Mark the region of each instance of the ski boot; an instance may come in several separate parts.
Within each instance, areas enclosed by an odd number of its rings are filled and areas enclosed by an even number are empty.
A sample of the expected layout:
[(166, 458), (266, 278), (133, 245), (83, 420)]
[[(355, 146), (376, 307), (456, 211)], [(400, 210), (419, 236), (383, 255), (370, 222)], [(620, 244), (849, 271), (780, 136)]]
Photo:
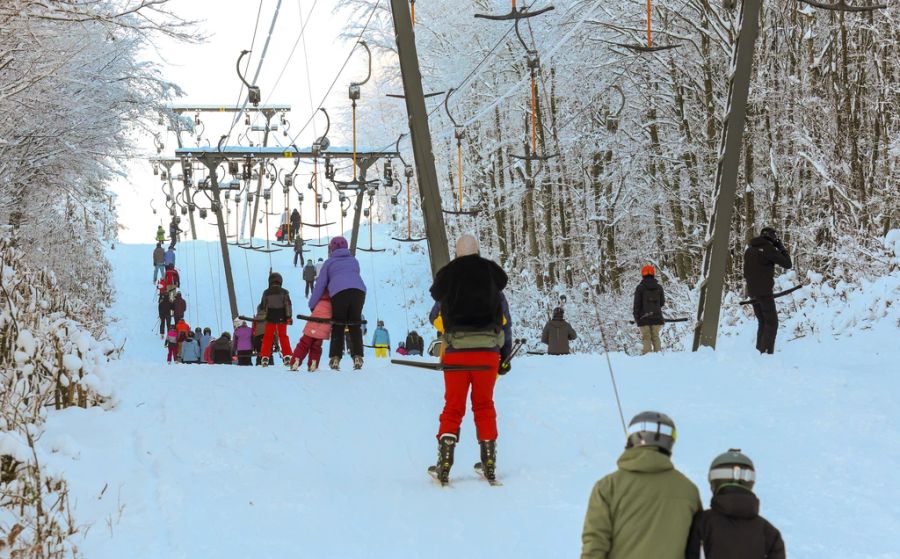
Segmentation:
[(329, 366), (332, 370), (337, 371), (341, 370), (340, 369), (340, 362), (341, 358), (339, 357), (331, 357), (329, 361)]
[(479, 440), (481, 461), (475, 464), (475, 469), (483, 475), (485, 479), (492, 483), (496, 481), (496, 440)]
[(260, 366), (263, 367), (268, 367), (270, 363), (270, 358), (265, 356), (261, 358)]
[(318, 362), (317, 360), (313, 360), (309, 362), (308, 372), (312, 373), (316, 371), (318, 366)]
[(301, 360), (296, 358), (292, 358), (290, 362), (290, 370), (293, 371), (297, 371), (299, 368), (301, 364)]
[(359, 370), (362, 368), (363, 364), (363, 357), (361, 356), (354, 356), (353, 359), (353, 369), (355, 370)]
[(437, 464), (428, 468), (428, 473), (444, 486), (449, 485), (449, 475), (454, 459), (454, 450), (458, 439), (456, 435), (448, 433), (440, 435), (438, 450), (438, 455)]
[[(291, 367), (292, 357), (291, 355), (286, 355), (284, 356), (283, 357), (283, 365), (286, 367)], [(299, 363), (298, 366), (299, 368)]]

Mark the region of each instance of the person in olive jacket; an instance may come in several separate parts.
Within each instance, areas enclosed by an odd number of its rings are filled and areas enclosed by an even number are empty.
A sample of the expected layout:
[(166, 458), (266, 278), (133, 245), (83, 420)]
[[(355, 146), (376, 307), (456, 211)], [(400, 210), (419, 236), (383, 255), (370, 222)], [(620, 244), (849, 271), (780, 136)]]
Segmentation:
[(591, 493), (583, 527), (581, 559), (684, 559), (692, 520), (702, 507), (696, 486), (673, 466), (670, 458), (675, 439), (675, 424), (667, 415), (656, 412), (644, 412), (632, 418), (629, 428), (626, 449), (617, 462), (618, 470), (597, 482)]
[(709, 479), (713, 496), (710, 509), (697, 514), (694, 519), (685, 559), (786, 559), (785, 546), (779, 531), (764, 518), (759, 515), (760, 502), (752, 490), (755, 482), (756, 472), (752, 461), (738, 449), (731, 449), (714, 459), (709, 470)]
[(564, 318), (564, 312), (562, 308), (558, 307), (554, 309), (552, 319), (548, 321), (543, 330), (540, 342), (548, 345), (548, 355), (566, 355), (570, 353), (569, 341), (575, 340), (577, 336), (573, 328)]
[(754, 301), (752, 305), (758, 324), (756, 348), (761, 354), (773, 354), (778, 326), (777, 311), (773, 294), (774, 284), (774, 268), (776, 264), (785, 269), (792, 269), (792, 261), (787, 251), (779, 238), (776, 230), (770, 227), (766, 227), (761, 230), (760, 236), (751, 240), (744, 254), (743, 271), (748, 294)]

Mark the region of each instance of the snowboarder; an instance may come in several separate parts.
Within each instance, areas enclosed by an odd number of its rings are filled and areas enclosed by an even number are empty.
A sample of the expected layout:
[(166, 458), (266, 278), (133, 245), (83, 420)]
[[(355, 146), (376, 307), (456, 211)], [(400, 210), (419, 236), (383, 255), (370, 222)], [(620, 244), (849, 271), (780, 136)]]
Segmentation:
[(160, 334), (161, 338), (173, 325), (172, 314), (172, 303), (164, 294), (159, 297), (158, 307), (158, 311), (160, 322)]
[(384, 322), (378, 319), (376, 330), (374, 331), (371, 345), (375, 347), (375, 358), (387, 358), (390, 351), (390, 337), (389, 333), (384, 326)]
[(210, 350), (212, 363), (217, 364), (221, 364), (232, 365), (232, 354), (233, 354), (230, 334), (227, 332), (223, 332), (220, 337), (210, 343)]
[(548, 321), (543, 330), (540, 342), (548, 345), (548, 355), (566, 355), (570, 353), (569, 341), (576, 339), (577, 335), (573, 328), (564, 318), (564, 310), (560, 307), (556, 307), (553, 312), (552, 319)]
[[(295, 371), (299, 369), (308, 354), (308, 372), (315, 372), (321, 359), (323, 341), (331, 337), (332, 326), (330, 322), (322, 322), (310, 320), (304, 327), (303, 334), (293, 351), (291, 363), (291, 370)], [(326, 291), (319, 300), (311, 313), (312, 317), (330, 321), (332, 317), (332, 306), (330, 297)]]
[(165, 276), (165, 251), (162, 247), (161, 243), (158, 242), (153, 252), (154, 279), (153, 280), (155, 285), (159, 278)]
[(665, 305), (665, 295), (662, 287), (655, 278), (655, 268), (651, 265), (646, 265), (641, 270), (642, 280), (635, 289), (633, 305), (633, 316), (636, 324), (641, 332), (643, 348), (643, 354), (661, 351), (661, 342), (659, 334), (664, 321), (661, 308)]
[(403, 356), (407, 356), (410, 354), (409, 353), (405, 347), (405, 343), (403, 341), (399, 342), (398, 341), (398, 346), (396, 350), (394, 351), (399, 355)]
[(756, 474), (753, 462), (738, 449), (731, 449), (713, 459), (708, 477), (713, 495), (710, 509), (699, 513), (694, 518), (688, 543), (686, 559), (699, 559), (703, 557), (711, 559), (748, 558), (786, 559), (785, 547), (780, 532), (759, 514), (759, 500), (753, 492)]
[(282, 287), (283, 279), (280, 273), (274, 272), (269, 275), (268, 282), (269, 286), (263, 293), (260, 305), (265, 313), (265, 324), (261, 350), (261, 366), (268, 366), (272, 355), (274, 339), (277, 333), (280, 350), (284, 365), (288, 366), (290, 362), (290, 344), (287, 332), (287, 326), (292, 323), (292, 305), (289, 292)]
[(415, 330), (408, 332), (405, 342), (405, 347), (409, 355), (416, 355), (421, 356), (424, 351), (424, 340)]
[(443, 484), (447, 484), (470, 388), (472, 404), (480, 450), (481, 462), (477, 465), (488, 481), (495, 481), (497, 428), (493, 392), (498, 373), (506, 359), (512, 341), (503, 301), (502, 292), (508, 281), (506, 273), (495, 263), (480, 256), (477, 239), (470, 235), (461, 235), (456, 244), (456, 258), (438, 271), (430, 290), (431, 297), (440, 305), (441, 328), (446, 347), (440, 362), (447, 365), (472, 366), (472, 370), (456, 370), (444, 373), (445, 391), (445, 402), (437, 435), (438, 443), (438, 463), (428, 471)]
[(582, 559), (605, 559), (616, 557), (667, 559), (683, 559), (693, 518), (702, 508), (699, 493), (695, 485), (672, 465), (671, 457), (676, 435), (674, 422), (667, 415), (656, 412), (644, 412), (635, 416), (629, 424), (626, 449), (617, 462), (618, 470), (599, 480), (592, 489), (585, 518), (582, 536)]
[(302, 276), (305, 283), (305, 297), (309, 297), (310, 293), (313, 291), (317, 274), (317, 269), (310, 258), (303, 269)]
[[(328, 246), (329, 256), (319, 272), (315, 285), (309, 300), (309, 307), (312, 311), (326, 290), (331, 295), (333, 320), (342, 323), (348, 323), (351, 352), (354, 370), (359, 370), (363, 365), (363, 333), (361, 329), (362, 313), (366, 295), (366, 287), (360, 275), (360, 266), (356, 258), (350, 253), (347, 240), (340, 235), (331, 239)], [(344, 327), (332, 328), (329, 352), (329, 367), (334, 370), (339, 370), (343, 354), (344, 336)]]
[(164, 255), (164, 265), (167, 266), (171, 265), (174, 267), (176, 260), (175, 245), (170, 245), (166, 251)]
[[(292, 210), (290, 218), (290, 239), (293, 243), (296, 239), (301, 237), (300, 233), (301, 221), (301, 216), (298, 210), (296, 208)], [(301, 248), (302, 246), (302, 240), (301, 242)], [(301, 256), (301, 262), (302, 260), (302, 254)], [(296, 242), (295, 245), (296, 248)]]
[(298, 234), (294, 237), (293, 241), (294, 245), (293, 249), (294, 251), (294, 258), (293, 263), (294, 267), (297, 267), (298, 259), (302, 264), (303, 260), (303, 241), (302, 236)]
[(172, 303), (172, 312), (173, 318), (176, 324), (183, 319), (187, 309), (187, 305), (185, 300), (182, 297), (180, 292), (176, 292), (175, 295), (174, 300)]
[(165, 231), (161, 224), (160, 226), (159, 224), (157, 231), (156, 232), (156, 241), (161, 244), (161, 243), (165, 241)]
[(188, 332), (186, 339), (182, 342), (181, 349), (181, 359), (182, 363), (191, 364), (199, 363), (202, 354), (200, 351), (199, 342), (196, 338), (194, 332)]
[(754, 301), (752, 305), (758, 324), (756, 348), (761, 354), (773, 354), (778, 326), (777, 311), (773, 294), (774, 284), (774, 268), (776, 264), (785, 269), (792, 269), (792, 261), (776, 230), (770, 227), (764, 227), (759, 236), (751, 240), (744, 254), (743, 272), (748, 294)]

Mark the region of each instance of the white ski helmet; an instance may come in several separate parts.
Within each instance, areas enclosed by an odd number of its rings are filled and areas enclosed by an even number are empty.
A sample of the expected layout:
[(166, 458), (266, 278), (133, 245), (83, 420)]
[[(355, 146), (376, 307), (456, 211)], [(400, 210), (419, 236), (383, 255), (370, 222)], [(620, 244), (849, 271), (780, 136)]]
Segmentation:
[(640, 413), (633, 417), (629, 424), (626, 448), (639, 447), (655, 447), (670, 456), (677, 436), (675, 425), (672, 419), (666, 415), (658, 412), (648, 411)]

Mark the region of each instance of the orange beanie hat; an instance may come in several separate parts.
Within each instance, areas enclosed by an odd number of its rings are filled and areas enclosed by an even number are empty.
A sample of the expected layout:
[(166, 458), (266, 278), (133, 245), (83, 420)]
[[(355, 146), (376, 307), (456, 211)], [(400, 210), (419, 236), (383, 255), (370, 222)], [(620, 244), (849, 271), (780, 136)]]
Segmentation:
[(641, 270), (641, 275), (644, 276), (654, 276), (655, 274), (655, 270), (653, 266), (651, 265), (645, 265)]

